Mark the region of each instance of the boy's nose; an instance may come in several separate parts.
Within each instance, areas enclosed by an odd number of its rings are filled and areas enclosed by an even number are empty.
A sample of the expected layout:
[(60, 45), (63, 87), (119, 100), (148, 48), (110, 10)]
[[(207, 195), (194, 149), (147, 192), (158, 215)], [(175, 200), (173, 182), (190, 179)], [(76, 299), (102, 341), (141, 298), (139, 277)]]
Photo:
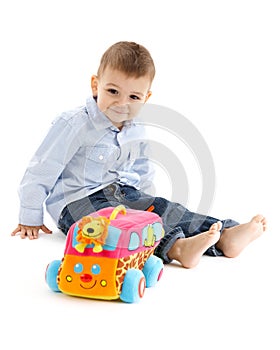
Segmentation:
[(123, 97), (119, 97), (117, 101), (117, 105), (122, 107), (126, 105), (128, 105), (129, 101), (127, 97), (125, 96), (121, 96)]

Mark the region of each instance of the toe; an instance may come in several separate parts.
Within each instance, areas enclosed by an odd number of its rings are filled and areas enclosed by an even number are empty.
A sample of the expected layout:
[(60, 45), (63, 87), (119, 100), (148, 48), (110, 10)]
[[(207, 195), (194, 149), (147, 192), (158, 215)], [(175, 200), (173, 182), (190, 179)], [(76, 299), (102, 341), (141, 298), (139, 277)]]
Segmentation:
[(221, 221), (218, 221), (217, 224), (217, 230), (220, 231), (221, 231), (222, 227), (222, 225)]
[(210, 229), (208, 230), (211, 231), (216, 231), (214, 232), (220, 231), (222, 227), (222, 223), (219, 221), (211, 225)]
[(210, 231), (217, 231), (218, 229), (218, 223), (213, 223), (215, 224), (212, 224), (209, 230)]
[(264, 216), (260, 214), (256, 215), (252, 218), (252, 221), (258, 222), (258, 223), (262, 222), (262, 221), (264, 218)]
[(267, 228), (267, 221), (265, 217), (263, 217), (263, 220), (262, 218), (261, 222), (263, 226), (263, 227), (264, 232)]

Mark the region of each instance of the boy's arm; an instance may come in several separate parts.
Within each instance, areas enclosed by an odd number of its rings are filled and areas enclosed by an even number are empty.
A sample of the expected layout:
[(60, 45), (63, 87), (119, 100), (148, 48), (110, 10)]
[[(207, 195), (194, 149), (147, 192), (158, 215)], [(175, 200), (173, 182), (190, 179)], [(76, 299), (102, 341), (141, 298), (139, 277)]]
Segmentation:
[[(19, 192), (20, 204), (19, 227), (15, 231), (18, 232), (21, 227), (20, 232), (25, 235), (29, 231), (32, 226), (34, 233), (45, 227), (43, 221), (44, 207), (44, 203), (48, 195), (55, 185), (65, 166), (76, 151), (78, 147), (75, 136), (76, 132), (65, 120), (60, 118), (52, 126), (47, 135), (33, 157), (24, 175), (20, 185)], [(24, 227), (30, 227), (26, 230)]]

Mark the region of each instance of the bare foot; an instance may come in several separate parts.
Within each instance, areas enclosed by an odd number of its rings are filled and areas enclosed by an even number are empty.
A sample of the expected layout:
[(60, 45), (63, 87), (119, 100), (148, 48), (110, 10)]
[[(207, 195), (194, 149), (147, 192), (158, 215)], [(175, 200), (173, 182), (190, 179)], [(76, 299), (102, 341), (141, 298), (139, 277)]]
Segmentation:
[(231, 258), (235, 257), (239, 255), (243, 249), (260, 236), (266, 229), (266, 225), (267, 223), (265, 218), (261, 215), (256, 215), (247, 223), (236, 226), (229, 228), (224, 229), (220, 239), (216, 246), (223, 252), (225, 256)]
[(192, 268), (196, 266), (199, 262), (201, 257), (208, 248), (216, 243), (220, 238), (220, 232), (222, 225), (220, 221), (213, 224), (208, 231), (199, 234), (191, 237), (178, 239), (171, 248), (168, 253), (168, 258), (176, 260), (181, 263), (183, 267), (188, 268)]

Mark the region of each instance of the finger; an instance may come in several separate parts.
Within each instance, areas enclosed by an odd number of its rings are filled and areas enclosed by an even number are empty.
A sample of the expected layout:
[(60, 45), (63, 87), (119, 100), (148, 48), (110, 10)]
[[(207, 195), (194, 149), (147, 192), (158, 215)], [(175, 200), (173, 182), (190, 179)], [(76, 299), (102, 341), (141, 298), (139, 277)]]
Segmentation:
[(19, 226), (14, 230), (13, 231), (11, 234), (13, 236), (15, 236), (19, 231), (20, 233), (21, 229)]
[(41, 229), (44, 233), (48, 234), (52, 234), (52, 231), (49, 229), (44, 225), (42, 225)]
[(34, 229), (27, 229), (26, 231), (27, 235), (30, 240), (34, 239), (33, 230)]
[(32, 231), (32, 238), (30, 239), (37, 239), (38, 237), (38, 233), (39, 235), (38, 231), (40, 230), (34, 229)]
[(25, 229), (23, 228), (21, 228), (20, 233), (20, 237), (23, 239), (25, 239), (27, 235), (27, 233)]

